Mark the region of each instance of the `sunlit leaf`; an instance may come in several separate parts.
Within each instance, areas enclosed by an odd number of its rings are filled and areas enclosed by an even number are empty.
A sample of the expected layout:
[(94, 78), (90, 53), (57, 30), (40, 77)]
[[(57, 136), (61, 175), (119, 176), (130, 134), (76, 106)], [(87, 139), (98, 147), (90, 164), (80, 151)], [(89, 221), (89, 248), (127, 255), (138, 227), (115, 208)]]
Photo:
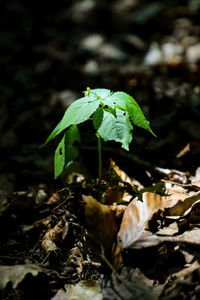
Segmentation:
[(45, 143), (47, 143), (60, 133), (65, 129), (71, 125), (81, 123), (85, 121), (95, 112), (99, 105), (99, 100), (95, 98), (93, 99), (92, 97), (92, 99), (88, 96), (81, 98), (73, 102), (66, 111), (62, 119), (56, 127), (52, 132), (47, 139)]
[(141, 109), (136, 101), (129, 95), (123, 92), (116, 92), (111, 95), (111, 96), (107, 98), (102, 101), (103, 103), (110, 106), (114, 109), (114, 108), (118, 107), (125, 110), (129, 115), (131, 119), (134, 124), (143, 128), (147, 130), (153, 134), (154, 135), (155, 135), (152, 131), (150, 127), (149, 122), (145, 117)]
[(122, 148), (126, 149), (127, 151), (129, 148), (129, 143), (131, 142), (132, 138), (131, 129), (132, 131), (132, 126), (128, 118), (128, 115), (123, 111), (117, 108), (116, 111), (116, 116), (113, 115), (113, 114), (106, 110), (103, 111), (103, 116), (101, 124), (98, 130), (98, 132), (102, 138), (106, 141), (110, 140), (114, 140), (122, 143)]

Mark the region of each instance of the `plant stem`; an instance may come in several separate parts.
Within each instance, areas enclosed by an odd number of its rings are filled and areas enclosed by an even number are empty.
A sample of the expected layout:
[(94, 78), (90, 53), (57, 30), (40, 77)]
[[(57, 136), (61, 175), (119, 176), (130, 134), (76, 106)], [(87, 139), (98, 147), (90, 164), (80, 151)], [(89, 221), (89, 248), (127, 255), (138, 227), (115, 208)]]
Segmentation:
[(99, 175), (99, 184), (101, 184), (102, 172), (102, 155), (101, 150), (102, 152), (101, 147), (101, 138), (99, 134), (97, 132), (98, 146), (98, 151), (99, 167), (98, 173)]

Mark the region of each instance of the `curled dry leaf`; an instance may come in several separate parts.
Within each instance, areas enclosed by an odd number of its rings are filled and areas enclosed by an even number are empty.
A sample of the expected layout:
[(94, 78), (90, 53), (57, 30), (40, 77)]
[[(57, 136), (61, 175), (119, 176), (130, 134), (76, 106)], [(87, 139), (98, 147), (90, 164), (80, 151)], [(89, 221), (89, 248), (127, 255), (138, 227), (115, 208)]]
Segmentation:
[(152, 235), (148, 230), (147, 232), (148, 226), (148, 222), (156, 211), (163, 209), (167, 206), (169, 206), (169, 203), (166, 198), (154, 193), (146, 192), (142, 195), (143, 202), (138, 201), (136, 197), (128, 206), (124, 213), (124, 214), (118, 235), (118, 242), (121, 248), (137, 247), (136, 248), (152, 246), (155, 239), (155, 244), (157, 244), (157, 238)]
[(48, 230), (44, 236), (43, 241), (42, 239), (41, 245), (43, 249), (46, 253), (49, 253), (50, 251), (54, 251), (58, 249), (55, 243), (55, 240), (59, 234), (61, 234), (63, 230), (63, 226), (62, 221), (59, 221), (54, 228)]
[(200, 192), (197, 192), (192, 195), (193, 196), (188, 197), (183, 201), (179, 200), (174, 206), (170, 207), (165, 211), (165, 215), (170, 216), (181, 216), (189, 209), (191, 209), (193, 204), (200, 200)]
[(183, 184), (187, 184), (189, 181), (189, 173), (187, 172), (183, 172), (178, 170), (170, 169), (166, 169), (158, 167), (155, 169), (162, 174), (165, 174), (169, 180), (179, 183)]
[(190, 191), (186, 188), (188, 187), (182, 186), (181, 185), (168, 181), (164, 181), (165, 185), (165, 194), (167, 195), (167, 199), (171, 201), (170, 207), (176, 204), (179, 200), (184, 201), (188, 196), (192, 196), (195, 192), (196, 191)]
[(106, 257), (112, 261), (113, 261), (113, 249), (115, 244), (118, 228), (117, 223), (116, 225), (115, 215), (110, 206), (101, 204), (95, 199), (91, 196), (82, 195), (84, 205), (85, 203), (84, 209), (88, 234), (89, 239), (93, 247), (97, 252), (103, 247)]
[[(199, 221), (199, 217), (197, 216), (199, 209), (200, 192), (196, 192), (193, 196), (188, 197), (183, 201), (178, 201), (174, 206), (170, 207), (172, 203), (167, 197), (162, 197), (158, 195), (151, 193), (143, 193), (143, 202), (139, 202), (136, 198), (131, 202), (125, 211), (118, 236), (118, 242), (121, 248), (138, 248), (148, 247), (156, 245), (165, 241), (169, 242), (178, 243), (184, 243), (189, 244), (200, 245), (200, 230), (197, 228), (192, 229), (191, 231), (187, 231), (182, 234), (177, 235), (179, 231), (177, 226), (175, 222), (171, 224), (171, 229), (170, 227), (159, 230), (154, 236), (148, 229), (148, 223), (154, 213), (161, 209), (168, 207), (164, 212), (164, 216), (178, 216), (176, 217), (184, 216), (190, 219)], [(177, 236), (173, 236), (174, 233)]]

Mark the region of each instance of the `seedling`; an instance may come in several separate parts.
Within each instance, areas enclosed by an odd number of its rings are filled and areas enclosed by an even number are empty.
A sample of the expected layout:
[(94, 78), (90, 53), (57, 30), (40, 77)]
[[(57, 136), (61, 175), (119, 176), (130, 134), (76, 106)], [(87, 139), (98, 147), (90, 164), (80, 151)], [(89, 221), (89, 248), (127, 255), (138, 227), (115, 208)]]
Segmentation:
[(114, 92), (114, 93), (107, 89), (92, 89), (88, 88), (84, 93), (84, 97), (81, 98), (72, 103), (66, 111), (62, 119), (55, 128), (46, 140), (45, 144), (52, 140), (59, 134), (66, 129), (64, 135), (55, 152), (54, 163), (54, 174), (55, 180), (62, 173), (65, 168), (72, 164), (79, 154), (78, 149), (74, 146), (74, 142), (80, 142), (80, 134), (77, 125), (88, 120), (92, 120), (96, 133), (98, 141), (99, 169), (99, 182), (101, 182), (102, 171), (101, 138), (105, 141), (113, 140), (121, 143), (121, 147), (128, 151), (129, 151), (129, 145), (132, 140), (132, 131), (133, 127), (132, 124), (139, 126), (147, 130), (155, 136), (155, 135), (151, 129), (149, 124), (138, 104), (131, 96), (123, 92)]

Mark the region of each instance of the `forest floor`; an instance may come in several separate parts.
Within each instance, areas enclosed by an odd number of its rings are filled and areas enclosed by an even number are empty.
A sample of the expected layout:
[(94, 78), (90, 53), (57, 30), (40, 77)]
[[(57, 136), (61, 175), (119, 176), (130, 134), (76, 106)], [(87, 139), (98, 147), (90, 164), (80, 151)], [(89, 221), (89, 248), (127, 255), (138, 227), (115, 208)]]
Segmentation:
[[(5, 75), (1, 80), (0, 125), (1, 138), (0, 161), (0, 224), (1, 228), (0, 247), (0, 297), (5, 300), (32, 299), (62, 300), (67, 299), (200, 299), (200, 226), (200, 122), (200, 48), (199, 1), (176, 1), (176, 4), (146, 1), (111, 1), (109, 5), (103, 1), (70, 1), (68, 8), (63, 0), (60, 4), (39, 8), (34, 2), (17, 5), (13, 0), (3, 6), (4, 13), (0, 21), (2, 30), (0, 41), (3, 50), (0, 62)], [(98, 178), (98, 158), (96, 137), (88, 123), (80, 125), (81, 142), (78, 146), (80, 157), (57, 181), (53, 180), (53, 155), (59, 138), (46, 147), (40, 148), (43, 142), (61, 118), (65, 110), (75, 99), (79, 98), (87, 86), (94, 88), (107, 88), (113, 91), (124, 91), (130, 94), (137, 100), (158, 138), (139, 128), (134, 128), (134, 139), (128, 152), (121, 149), (119, 144), (113, 142), (103, 143), (103, 179), (100, 185)]]

